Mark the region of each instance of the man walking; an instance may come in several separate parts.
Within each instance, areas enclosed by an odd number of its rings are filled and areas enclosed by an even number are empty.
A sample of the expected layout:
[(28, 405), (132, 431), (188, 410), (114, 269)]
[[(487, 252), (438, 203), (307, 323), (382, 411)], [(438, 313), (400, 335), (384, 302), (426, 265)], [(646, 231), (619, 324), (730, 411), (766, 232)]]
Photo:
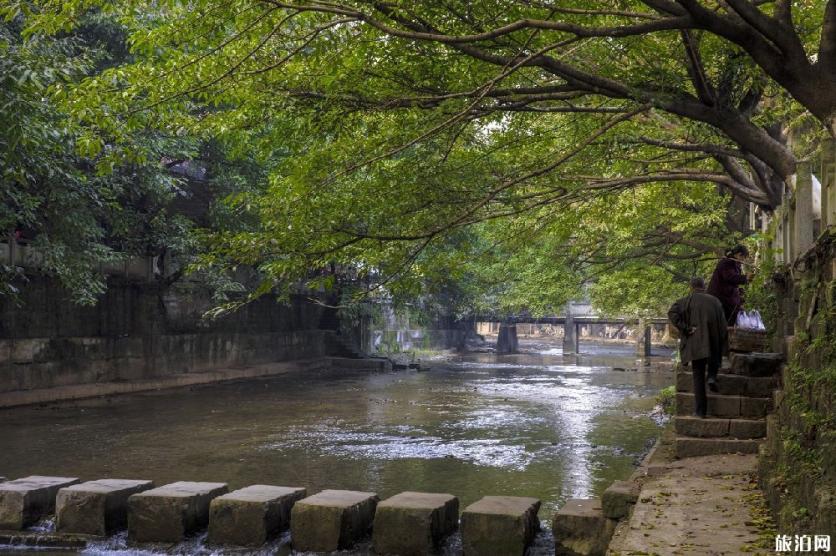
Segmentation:
[(717, 392), (717, 375), (723, 355), (728, 349), (728, 339), (725, 315), (722, 304), (716, 297), (705, 293), (705, 284), (702, 278), (695, 277), (690, 280), (691, 294), (676, 301), (669, 310), (668, 317), (671, 323), (680, 333), (680, 351), (682, 364), (690, 363), (693, 377), (695, 402), (695, 416), (705, 418), (707, 410), (707, 398), (705, 388), (707, 369), (708, 375), (708, 386), (713, 391)]

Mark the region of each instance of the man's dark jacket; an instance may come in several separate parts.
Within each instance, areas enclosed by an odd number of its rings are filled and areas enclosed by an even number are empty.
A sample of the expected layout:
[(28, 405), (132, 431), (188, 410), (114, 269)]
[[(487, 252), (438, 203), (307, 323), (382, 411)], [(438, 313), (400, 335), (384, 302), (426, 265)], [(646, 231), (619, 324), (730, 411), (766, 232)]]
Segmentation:
[[(726, 320), (722, 305), (716, 297), (705, 293), (695, 292), (688, 296), (680, 299), (673, 304), (668, 313), (668, 317), (672, 325), (680, 330), (680, 343), (681, 361), (685, 363), (695, 360), (709, 358), (715, 363), (719, 365), (723, 355), (728, 351), (728, 338)], [(689, 329), (695, 328), (694, 332), (690, 334)]]
[(723, 258), (718, 263), (712, 275), (707, 291), (707, 293), (714, 296), (720, 300), (723, 305), (732, 308), (739, 308), (742, 304), (742, 300), (740, 286), (747, 283), (747, 277), (742, 273), (740, 261), (730, 258)]

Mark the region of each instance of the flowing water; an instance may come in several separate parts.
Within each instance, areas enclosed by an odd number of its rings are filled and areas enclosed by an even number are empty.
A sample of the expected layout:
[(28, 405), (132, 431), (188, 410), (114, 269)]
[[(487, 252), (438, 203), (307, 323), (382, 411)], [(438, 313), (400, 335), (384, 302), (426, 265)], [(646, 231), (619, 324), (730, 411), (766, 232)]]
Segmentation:
[[(0, 411), (0, 474), (12, 478), (33, 474), (75, 476), (87, 480), (109, 477), (153, 480), (159, 485), (179, 480), (228, 482), (231, 489), (257, 483), (307, 487), (309, 494), (328, 488), (374, 491), (384, 498), (405, 490), (447, 492), (459, 496), (463, 507), (485, 495), (533, 496), (543, 501), (540, 517), (546, 521), (568, 498), (600, 495), (613, 480), (627, 478), (659, 432), (659, 420), (653, 413), (655, 393), (672, 382), (671, 371), (637, 365), (631, 346), (584, 346), (587, 354), (563, 358), (559, 348), (528, 343), (528, 352), (516, 355), (470, 354), (434, 363), (425, 372), (405, 371), (378, 374), (334, 370), (310, 374), (288, 374), (266, 379)], [(118, 538), (91, 548), (100, 553), (120, 551), (125, 543)]]

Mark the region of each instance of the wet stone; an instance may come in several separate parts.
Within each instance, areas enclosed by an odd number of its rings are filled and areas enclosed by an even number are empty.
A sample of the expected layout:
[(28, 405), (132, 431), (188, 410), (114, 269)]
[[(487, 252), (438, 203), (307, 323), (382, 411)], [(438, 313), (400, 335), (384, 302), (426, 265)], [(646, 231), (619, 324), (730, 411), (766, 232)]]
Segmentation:
[(60, 532), (105, 536), (127, 526), (127, 502), (129, 496), (153, 488), (153, 481), (141, 480), (102, 479), (69, 486), (58, 491), (56, 502), (56, 510), (57, 518), (56, 529)]
[(193, 482), (176, 482), (130, 496), (128, 500), (128, 530), (129, 540), (136, 542), (179, 542), (189, 535), (207, 526), (209, 514), (209, 507), (211, 500), (227, 492), (227, 485), (223, 483)]
[(637, 484), (631, 481), (614, 481), (603, 493), (601, 501), (602, 510), (605, 517), (613, 519), (620, 519), (629, 513), (632, 507), (637, 502), (639, 488)]
[(294, 551), (327, 552), (351, 547), (356, 542), (367, 536), (372, 525), (379, 497), (374, 493), (339, 490), (326, 490), (298, 501), (293, 507), (291, 514), (291, 536)]
[(243, 546), (260, 546), (289, 527), (291, 510), (295, 502), (305, 497), (307, 491), (303, 488), (262, 485), (254, 485), (219, 496), (211, 501), (210, 507), (208, 541), (212, 544)]
[(437, 550), (442, 540), (457, 528), (459, 503), (455, 495), (413, 492), (403, 492), (379, 503), (375, 513), (373, 532), (373, 544), (375, 553), (405, 556), (421, 556)]
[(556, 556), (567, 555), (576, 556), (605, 555), (616, 525), (616, 521), (605, 517), (600, 499), (573, 499), (567, 501), (565, 505), (556, 513), (553, 522), (553, 532), (555, 540), (555, 552)]
[(70, 486), (79, 482), (78, 478), (40, 476), (33, 475), (25, 478), (0, 483), (0, 529), (13, 530), (20, 530), (36, 522), (42, 518), (54, 512), (56, 494), (61, 488)]
[(511, 556), (524, 554), (539, 529), (539, 523), (537, 516), (541, 503), (538, 499), (525, 497), (487, 496), (465, 508), (461, 517), (461, 533), (464, 554), (468, 556), (494, 555), (501, 554)]

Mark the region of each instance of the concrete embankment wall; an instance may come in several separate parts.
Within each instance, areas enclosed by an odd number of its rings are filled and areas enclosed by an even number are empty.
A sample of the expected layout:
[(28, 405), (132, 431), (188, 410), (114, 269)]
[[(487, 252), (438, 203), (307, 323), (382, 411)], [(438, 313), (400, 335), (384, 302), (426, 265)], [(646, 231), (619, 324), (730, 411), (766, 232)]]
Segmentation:
[(222, 369), (246, 367), (284, 361), (315, 358), (340, 352), (330, 331), (318, 329), (323, 316), (323, 308), (299, 297), (286, 306), (264, 297), (226, 317), (209, 322), (200, 317), (212, 305), (207, 292), (193, 284), (173, 288), (151, 283), (112, 278), (106, 292), (95, 306), (83, 307), (72, 303), (63, 291), (47, 278), (31, 277), (18, 300), (0, 298), (0, 398), (6, 393), (25, 390), (46, 389), (82, 384), (142, 381), (191, 373), (203, 373)]

